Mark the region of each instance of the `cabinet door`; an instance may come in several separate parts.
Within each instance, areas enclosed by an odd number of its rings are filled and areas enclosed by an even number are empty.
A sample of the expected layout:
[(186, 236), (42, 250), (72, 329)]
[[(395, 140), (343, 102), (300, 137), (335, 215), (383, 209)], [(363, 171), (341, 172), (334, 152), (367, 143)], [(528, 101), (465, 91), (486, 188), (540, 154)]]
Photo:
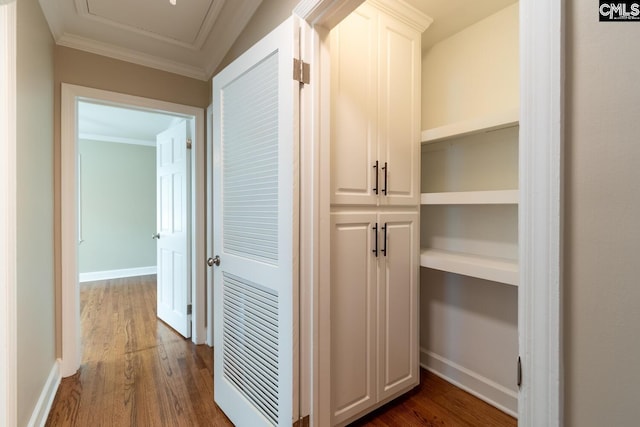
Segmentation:
[(339, 423), (375, 404), (377, 400), (376, 393), (375, 327), (376, 311), (375, 301), (376, 295), (376, 257), (374, 253), (376, 232), (373, 228), (376, 220), (376, 213), (331, 213), (331, 233), (330, 258), (331, 268), (330, 303), (330, 354), (332, 425)]
[(331, 31), (330, 39), (331, 51), (331, 183), (331, 204), (377, 205), (378, 196), (376, 192), (376, 169), (373, 167), (377, 159), (377, 134), (376, 113), (377, 97), (376, 93), (377, 71), (376, 31), (377, 13), (371, 6), (364, 4), (346, 18)]
[(379, 158), (382, 163), (386, 163), (386, 170), (381, 171), (382, 185), (386, 187), (386, 195), (381, 196), (380, 203), (384, 205), (418, 205), (420, 196), (419, 180), (420, 176), (420, 123), (421, 93), (420, 84), (421, 80), (420, 33), (386, 14), (380, 14), (379, 23), (379, 83), (378, 87), (379, 101), (378, 107), (379, 127)]
[(378, 350), (378, 398), (381, 400), (398, 393), (403, 392), (419, 383), (418, 317), (419, 301), (418, 289), (419, 261), (419, 213), (386, 213), (378, 215), (381, 229), (380, 244), (383, 251), (380, 261), (378, 284), (378, 323), (377, 328)]

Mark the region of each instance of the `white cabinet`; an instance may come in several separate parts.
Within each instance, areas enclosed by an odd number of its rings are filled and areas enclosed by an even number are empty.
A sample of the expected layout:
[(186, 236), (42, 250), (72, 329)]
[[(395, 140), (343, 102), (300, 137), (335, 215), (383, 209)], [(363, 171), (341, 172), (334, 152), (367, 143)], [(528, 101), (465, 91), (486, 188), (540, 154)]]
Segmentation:
[(377, 305), (378, 309), (377, 339), (378, 347), (378, 400), (389, 398), (419, 383), (418, 337), (419, 313), (418, 288), (419, 280), (419, 239), (418, 235), (419, 217), (417, 213), (392, 212), (379, 214), (378, 218), (380, 229), (380, 254), (378, 261)]
[(398, 19), (380, 11), (372, 3), (362, 5), (330, 32), (331, 63), (331, 203), (345, 205), (410, 205), (419, 203), (420, 148), (418, 142), (420, 138), (420, 44), (421, 32)]
[(377, 260), (373, 253), (375, 232), (373, 228), (377, 220), (376, 212), (331, 213), (331, 240), (330, 321), (330, 330), (331, 400), (332, 424), (345, 420), (375, 404), (377, 399), (376, 386), (376, 328), (377, 310), (376, 306)]
[(418, 339), (418, 279), (419, 261), (418, 212), (381, 212), (371, 211), (336, 212), (331, 214), (331, 282), (330, 287), (331, 323), (331, 387), (333, 424), (339, 424), (363, 413), (388, 398), (392, 398), (418, 384), (419, 380)]
[(330, 373), (319, 388), (329, 390), (330, 425), (344, 425), (409, 390), (419, 383), (419, 329), (420, 210), (420, 122), (421, 34), (431, 20), (406, 4), (389, 0), (373, 0), (365, 3), (330, 31), (329, 40), (331, 69), (330, 94), (331, 99), (328, 194), (326, 207), (330, 219), (325, 242), (330, 253), (329, 278), (325, 291), (327, 307), (320, 319), (320, 329), (328, 327), (326, 346), (318, 350)]

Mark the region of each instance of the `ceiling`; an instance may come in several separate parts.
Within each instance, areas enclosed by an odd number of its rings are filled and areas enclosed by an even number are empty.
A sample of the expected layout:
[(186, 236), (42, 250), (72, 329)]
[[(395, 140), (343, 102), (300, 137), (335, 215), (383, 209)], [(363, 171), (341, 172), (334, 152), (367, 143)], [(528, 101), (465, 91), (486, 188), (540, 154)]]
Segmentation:
[[(263, 0), (176, 0), (176, 5), (170, 4), (170, 0), (39, 0), (57, 44), (143, 65), (203, 80), (209, 79)], [(423, 49), (427, 49), (437, 42), (517, 1), (513, 0), (405, 0), (428, 15), (435, 21), (423, 35)]]
[(43, 11), (57, 44), (143, 65), (203, 80), (209, 79), (260, 4), (262, 0), (176, 0), (176, 5), (171, 5), (169, 0), (40, 0)]
[(78, 135), (80, 139), (86, 139), (98, 141), (113, 142), (152, 146), (155, 146), (156, 135), (185, 118), (166, 114), (81, 101), (78, 105)]
[(429, 27), (423, 34), (422, 39), (422, 50), (428, 49), (438, 42), (487, 17), (512, 4), (517, 3), (517, 0), (404, 0), (409, 4), (422, 11), (433, 19), (433, 23)]

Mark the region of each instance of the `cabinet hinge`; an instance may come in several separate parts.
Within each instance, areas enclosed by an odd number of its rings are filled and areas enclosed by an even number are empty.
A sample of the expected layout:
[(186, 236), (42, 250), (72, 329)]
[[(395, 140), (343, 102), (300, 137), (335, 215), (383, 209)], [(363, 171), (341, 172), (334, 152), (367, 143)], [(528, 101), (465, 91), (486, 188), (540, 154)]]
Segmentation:
[(187, 315), (191, 315), (192, 313), (192, 304), (188, 304), (187, 307)]
[(309, 427), (310, 425), (310, 416), (308, 415), (305, 416), (300, 418), (293, 423), (293, 427)]
[(187, 149), (191, 149), (192, 147), (192, 142), (191, 138), (188, 138), (186, 141), (186, 145)]
[(298, 58), (293, 58), (293, 79), (301, 83), (306, 84), (310, 84), (310, 64), (306, 63)]
[(521, 388), (522, 380), (522, 371), (521, 358), (519, 355), (517, 362), (517, 385), (519, 389)]

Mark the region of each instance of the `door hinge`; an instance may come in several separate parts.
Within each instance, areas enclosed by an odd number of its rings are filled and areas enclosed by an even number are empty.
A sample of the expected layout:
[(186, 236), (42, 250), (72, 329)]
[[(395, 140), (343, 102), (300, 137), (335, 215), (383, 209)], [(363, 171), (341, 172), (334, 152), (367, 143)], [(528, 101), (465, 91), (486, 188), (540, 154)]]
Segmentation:
[(308, 415), (305, 416), (300, 418), (293, 423), (293, 427), (309, 427), (310, 425), (310, 416)]
[(310, 64), (303, 61), (297, 58), (293, 58), (293, 79), (301, 83), (306, 84), (310, 84)]
[(187, 149), (191, 149), (192, 147), (192, 142), (191, 138), (188, 138), (186, 141), (186, 145)]
[(517, 385), (520, 390), (522, 383), (522, 369), (521, 358), (519, 355), (517, 363)]
[(188, 304), (187, 307), (187, 315), (191, 315), (192, 313), (192, 304)]

